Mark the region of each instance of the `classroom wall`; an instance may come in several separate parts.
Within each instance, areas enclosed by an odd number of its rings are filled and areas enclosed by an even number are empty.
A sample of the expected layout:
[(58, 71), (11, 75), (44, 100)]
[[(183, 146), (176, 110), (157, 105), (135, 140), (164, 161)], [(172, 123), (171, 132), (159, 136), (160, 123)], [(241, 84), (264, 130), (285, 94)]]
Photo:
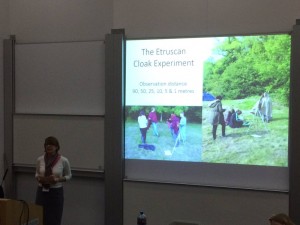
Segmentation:
[[(10, 7), (5, 11), (9, 13), (10, 23), (5, 23), (10, 29), (9, 34), (16, 35), (16, 60), (22, 59), (20, 46), (25, 48), (29, 47), (28, 53), (33, 53), (32, 49), (36, 47), (45, 46), (50, 52), (54, 58), (48, 53), (42, 51), (40, 57), (37, 55), (38, 64), (50, 65), (50, 68), (37, 68), (33, 66), (29, 69), (34, 69), (32, 76), (41, 75), (40, 79), (29, 78), (15, 90), (20, 98), (16, 98), (21, 105), (17, 105), (18, 111), (13, 115), (14, 121), (14, 167), (15, 171), (14, 178), (16, 189), (16, 198), (25, 200), (32, 203), (35, 199), (36, 183), (34, 176), (34, 166), (37, 156), (43, 153), (43, 139), (48, 135), (62, 135), (65, 131), (66, 138), (59, 139), (63, 147), (60, 152), (70, 159), (73, 170), (73, 181), (65, 184), (65, 208), (63, 218), (63, 224), (104, 224), (104, 197), (103, 164), (103, 119), (104, 108), (95, 103), (90, 106), (81, 103), (91, 104), (92, 100), (84, 92), (81, 96), (79, 92), (88, 88), (87, 84), (92, 86), (92, 91), (96, 93), (103, 93), (96, 90), (101, 84), (104, 73), (100, 74), (94, 81), (95, 86), (91, 84), (94, 73), (91, 78), (89, 74), (78, 77), (82, 69), (89, 63), (93, 63), (87, 72), (104, 71), (104, 60), (100, 57), (104, 55), (104, 50), (98, 49), (97, 59), (87, 60), (90, 54), (86, 58), (79, 58), (77, 49), (71, 46), (77, 45), (84, 46), (103, 42), (105, 34), (110, 32), (113, 22), (113, 2), (109, 0), (93, 0), (39, 1), (33, 0), (25, 1), (13, 0), (4, 2)], [(25, 100), (21, 97), (27, 97), (31, 94), (44, 98), (45, 94), (43, 74), (49, 78), (47, 72), (61, 75), (64, 81), (59, 83), (59, 76), (53, 85), (60, 90), (55, 92), (57, 96), (50, 96), (48, 104), (54, 106), (55, 101), (68, 100), (64, 107), (57, 106), (50, 110), (40, 104), (44, 101), (38, 101), (30, 99)], [(29, 89), (26, 96), (20, 96), (26, 82), (41, 90)], [(21, 62), (17, 60), (16, 64), (21, 65), (21, 71), (16, 71), (17, 82), (23, 82), (18, 76), (25, 76)], [(73, 70), (68, 66), (67, 71), (58, 60), (73, 61)], [(62, 45), (60, 49), (65, 51), (59, 53), (49, 46)], [(35, 140), (31, 142), (23, 134), (21, 130)], [(77, 92), (68, 85), (76, 83)], [(26, 128), (26, 124), (31, 121), (36, 121)], [(21, 147), (21, 140), (28, 142)], [(58, 87), (64, 82), (66, 87)], [(76, 129), (73, 124), (81, 124)], [(66, 56), (69, 50), (74, 52)], [(43, 110), (34, 112), (34, 108)], [(86, 49), (81, 51), (83, 57)], [(50, 57), (48, 61), (41, 58)], [(67, 95), (73, 92), (73, 96)], [(85, 82), (88, 76), (89, 81)], [(37, 129), (43, 130), (40, 133)], [(84, 95), (84, 100), (80, 99)]]
[[(69, 182), (65, 183), (64, 187), (65, 199), (65, 203), (63, 219), (62, 224), (68, 225), (69, 224), (104, 224), (104, 191), (104, 186), (103, 179), (96, 177), (82, 177), (77, 175)], [(23, 172), (17, 172), (16, 184), (18, 188), (18, 199), (30, 202), (35, 198), (36, 190), (36, 183), (34, 179), (32, 179), (32, 173), (31, 169), (26, 172), (22, 171)]]
[[(0, 175), (1, 179), (4, 173), (4, 119), (3, 115), (4, 113), (4, 107), (3, 86), (3, 46), (1, 43), (0, 48)], [(9, 34), (10, 34), (9, 27), (9, 2), (6, 0), (0, 0), (0, 41), (2, 44), (3, 40), (3, 39), (8, 38)]]
[(206, 35), (239, 34), (277, 32), (286, 32), (290, 31), (295, 23), (295, 19), (299, 18), (300, 3), (296, 0), (287, 1), (277, 0), (255, 0), (251, 1), (241, 0), (188, 0), (184, 1), (180, 0), (166, 0), (162, 1), (158, 0), (149, 1), (129, 0), (130, 1), (114, 0), (114, 27), (121, 27), (126, 29), (126, 33), (128, 37), (156, 37)]
[[(145, 1), (133, 0), (127, 1), (115, 0), (114, 5), (114, 28), (124, 27), (127, 37), (157, 37), (237, 34), (290, 32), (296, 19), (300, 17), (300, 1), (294, 1), (284, 2), (280, 0), (246, 1), (227, 0), (223, 1), (217, 0), (207, 0), (203, 1), (195, 0), (184, 1), (180, 0), (164, 1), (157, 0), (153, 1)], [(145, 183), (126, 181), (124, 187), (124, 224), (129, 225), (133, 223), (139, 210), (144, 210), (148, 216), (149, 223), (161, 225), (168, 224), (173, 220), (195, 221), (202, 225), (233, 224), (242, 224), (246, 225), (257, 224), (267, 224), (267, 218), (272, 214), (278, 212), (288, 212), (288, 194), (259, 191), (186, 186), (165, 184)]]
[(26, 1), (18, 0), (10, 0), (10, 28), (12, 34), (16, 35), (18, 42), (26, 43), (39, 42), (60, 42), (100, 40), (104, 40), (104, 35), (109, 32), (113, 24), (113, 1), (107, 0), (62, 0), (45, 1), (33, 0)]
[[(242, 0), (155, 0), (151, 1), (131, 0), (126, 1), (118, 0), (58, 0), (50, 1), (28, 0), (0, 0), (0, 37), (5, 37), (9, 34), (15, 34), (18, 43), (63, 42), (103, 40), (105, 34), (110, 32), (111, 28), (124, 28), (128, 37), (164, 37), (201, 35), (263, 33), (270, 32), (287, 32), (291, 30), (296, 19), (300, 17), (300, 2), (296, 0), (283, 1), (279, 0), (258, 0), (250, 1)], [(134, 182), (126, 181), (124, 185), (124, 225), (134, 224), (139, 210), (144, 209), (148, 216), (149, 224), (165, 225), (174, 219), (200, 221), (201, 225), (238, 224), (250, 225), (255, 224), (266, 224), (265, 219), (271, 214), (279, 211), (288, 212), (288, 195), (285, 193), (217, 188)], [(103, 180), (92, 178), (75, 176), (74, 181), (66, 186), (66, 209), (63, 223), (76, 225), (82, 224), (82, 218), (86, 219), (86, 224), (104, 224), (103, 214), (104, 210), (103, 195), (104, 195)], [(25, 192), (26, 188), (34, 188), (35, 184), (32, 180), (32, 173), (27, 173), (21, 171), (16, 178), (18, 187), (17, 194), (28, 201), (34, 198), (34, 191)], [(0, 161), (3, 151), (3, 104), (0, 104)], [(78, 199), (78, 195), (84, 195), (88, 198), (81, 198), (80, 216), (73, 205), (73, 199)], [(2, 47), (0, 47), (0, 77), (2, 85)], [(2, 87), (0, 85), (0, 102), (3, 102)], [(96, 208), (98, 213), (93, 212)]]
[(124, 225), (134, 224), (139, 210), (143, 210), (147, 216), (149, 224), (167, 225), (174, 221), (179, 221), (196, 222), (200, 225), (226, 225), (231, 224), (235, 225), (268, 224), (267, 218), (276, 212), (287, 212), (288, 206), (288, 199), (286, 194), (270, 192), (230, 189), (225, 188), (203, 187), (151, 183), (133, 182), (126, 182), (124, 187), (125, 191), (124, 196)]
[[(3, 45), (0, 45), (0, 69), (1, 67), (0, 74), (0, 94), (1, 92), (0, 99), (0, 113), (0, 136), (1, 140), (0, 151), (0, 176), (2, 177), (4, 173), (4, 146), (3, 142), (4, 138), (4, 122), (3, 117), (4, 111), (3, 106), (4, 106), (3, 87), (3, 49)], [(4, 38), (0, 38), (1, 43), (3, 39)]]

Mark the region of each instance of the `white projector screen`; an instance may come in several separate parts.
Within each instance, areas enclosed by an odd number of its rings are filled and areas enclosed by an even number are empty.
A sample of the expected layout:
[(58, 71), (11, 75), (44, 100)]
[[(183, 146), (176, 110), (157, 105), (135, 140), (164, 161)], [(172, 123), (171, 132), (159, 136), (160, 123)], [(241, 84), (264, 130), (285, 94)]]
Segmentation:
[(290, 36), (286, 34), (256, 35), (217, 37), (126, 40), (125, 129), (125, 140), (126, 178), (132, 179), (193, 184), (288, 191), (288, 151), (290, 72)]

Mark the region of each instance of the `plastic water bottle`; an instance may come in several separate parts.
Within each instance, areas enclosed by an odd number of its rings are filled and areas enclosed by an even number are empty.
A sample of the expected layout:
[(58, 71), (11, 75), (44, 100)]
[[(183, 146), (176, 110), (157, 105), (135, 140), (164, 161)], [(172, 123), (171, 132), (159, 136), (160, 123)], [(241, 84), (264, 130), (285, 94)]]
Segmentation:
[(138, 216), (137, 219), (137, 225), (146, 225), (147, 223), (146, 215), (145, 215), (143, 211), (141, 211)]

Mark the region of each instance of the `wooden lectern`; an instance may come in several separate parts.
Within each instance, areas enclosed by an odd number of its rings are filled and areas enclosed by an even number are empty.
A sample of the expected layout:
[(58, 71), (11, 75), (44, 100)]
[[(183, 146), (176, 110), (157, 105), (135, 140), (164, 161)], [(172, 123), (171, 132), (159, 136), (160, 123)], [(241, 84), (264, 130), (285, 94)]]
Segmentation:
[(24, 201), (20, 200), (2, 199), (0, 199), (0, 225), (43, 225), (43, 207), (32, 203), (28, 203)]

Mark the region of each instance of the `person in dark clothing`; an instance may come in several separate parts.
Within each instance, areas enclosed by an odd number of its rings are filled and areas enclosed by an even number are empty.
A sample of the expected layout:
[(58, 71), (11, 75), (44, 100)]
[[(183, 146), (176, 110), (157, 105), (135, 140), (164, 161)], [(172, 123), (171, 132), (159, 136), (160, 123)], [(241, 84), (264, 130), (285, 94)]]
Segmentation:
[(210, 123), (211, 123), (213, 127), (212, 132), (213, 138), (215, 141), (216, 137), (216, 133), (218, 124), (221, 124), (222, 128), (222, 136), (225, 137), (225, 130), (226, 126), (224, 118), (224, 114), (223, 114), (225, 110), (222, 107), (222, 101), (221, 103), (222, 98), (221, 96), (217, 96), (215, 101), (212, 102), (209, 106), (211, 109)]
[(231, 108), (227, 113), (225, 121), (226, 125), (230, 125), (231, 118), (232, 116), (235, 112), (234, 108)]
[(240, 116), (242, 113), (242, 111), (241, 110), (237, 110), (236, 112), (231, 115), (230, 121), (228, 125), (232, 128), (238, 128), (245, 127), (249, 126), (249, 123), (244, 121)]

